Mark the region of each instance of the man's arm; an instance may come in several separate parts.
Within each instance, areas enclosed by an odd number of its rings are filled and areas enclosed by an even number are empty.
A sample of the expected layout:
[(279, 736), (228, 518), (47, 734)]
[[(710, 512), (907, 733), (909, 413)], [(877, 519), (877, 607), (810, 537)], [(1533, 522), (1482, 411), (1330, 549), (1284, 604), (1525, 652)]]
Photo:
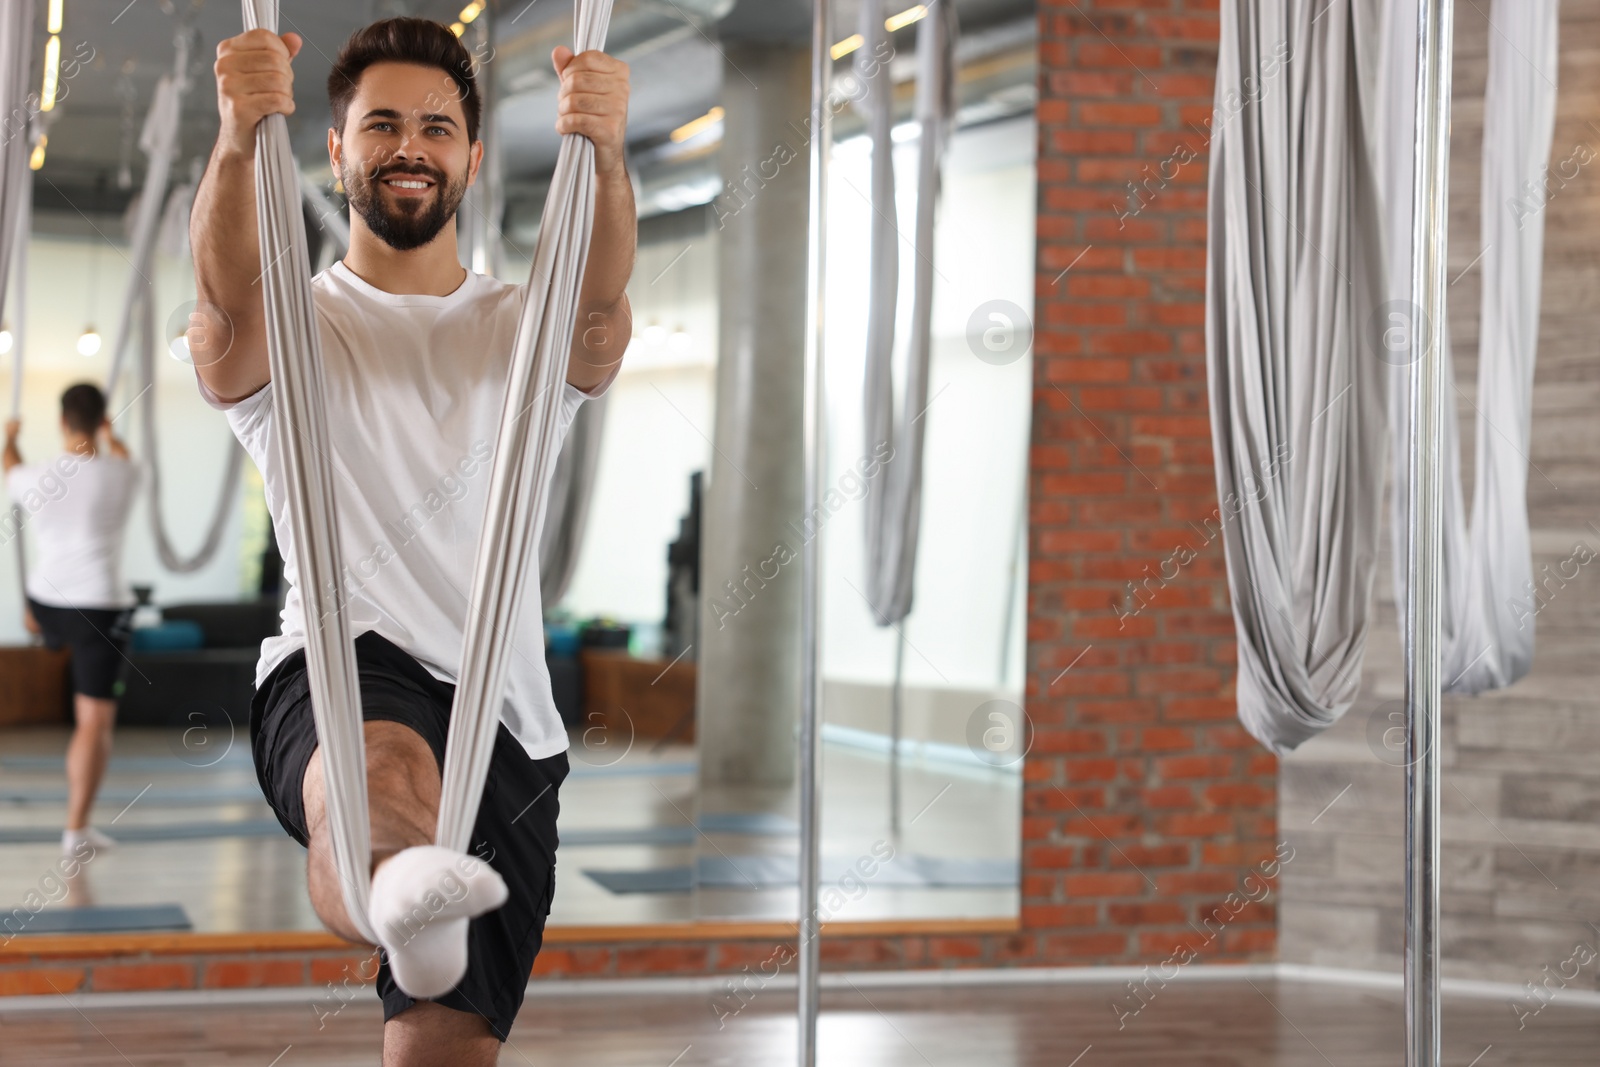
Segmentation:
[(20, 431), (20, 421), (14, 418), (7, 421), (5, 425), (5, 444), (3, 454), (0, 458), (0, 465), (3, 465), (3, 471), (7, 473), (24, 462), (16, 443), (17, 436)]
[(565, 47), (556, 49), (552, 57), (561, 80), (556, 128), (559, 133), (580, 133), (595, 143), (596, 198), (594, 222), (568, 365), (567, 382), (587, 393), (605, 382), (621, 360), (632, 335), (631, 309), (625, 291), (633, 267), (637, 234), (637, 214), (624, 156), (630, 72), (626, 63), (594, 50), (575, 56)]
[(268, 114), (294, 112), (291, 60), (303, 44), (298, 34), (277, 35), (257, 29), (219, 43), (215, 68), (221, 126), (192, 209), (190, 231), (197, 291), (197, 310), (192, 314), (187, 336), (196, 371), (207, 387), (223, 401), (239, 400), (260, 390), (270, 381), (255, 201), (254, 161), (257, 123)]
[(131, 458), (130, 453), (124, 443), (114, 435), (110, 420), (104, 420), (101, 425), (99, 431), (104, 446), (116, 459), (127, 460)]

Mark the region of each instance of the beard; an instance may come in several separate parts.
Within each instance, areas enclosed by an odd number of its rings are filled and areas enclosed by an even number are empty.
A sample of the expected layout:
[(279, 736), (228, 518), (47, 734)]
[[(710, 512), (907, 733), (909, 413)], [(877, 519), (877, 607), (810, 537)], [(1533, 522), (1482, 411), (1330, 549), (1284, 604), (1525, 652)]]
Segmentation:
[[(465, 194), (467, 182), (465, 173), (450, 179), (443, 172), (429, 166), (402, 164), (381, 168), (369, 176), (366, 168), (356, 170), (346, 165), (341, 165), (341, 175), (351, 210), (360, 216), (375, 235), (396, 251), (409, 251), (429, 243), (453, 218)], [(382, 181), (403, 176), (424, 178), (434, 183), (431, 195), (419, 198), (394, 198), (392, 203), (385, 203)]]

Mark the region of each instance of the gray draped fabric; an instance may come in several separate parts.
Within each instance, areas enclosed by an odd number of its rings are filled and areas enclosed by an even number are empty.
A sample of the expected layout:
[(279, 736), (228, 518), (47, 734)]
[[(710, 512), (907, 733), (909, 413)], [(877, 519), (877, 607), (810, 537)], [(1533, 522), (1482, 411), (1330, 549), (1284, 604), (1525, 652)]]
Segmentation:
[[(31, 214), (31, 175), (28, 169), (33, 111), (38, 103), (28, 101), (34, 16), (34, 0), (0, 0), (0, 321), (4, 320), (13, 267), (23, 265)], [(17, 295), (13, 336), (10, 418), (20, 417), (25, 335), (25, 278), (19, 273), (15, 280)], [(20, 594), (26, 582), (26, 562), (21, 509), (13, 505), (14, 544)]]
[(141, 190), (131, 238), (132, 265), (111, 357), (111, 364), (105, 392), (108, 398), (115, 396), (125, 361), (138, 331), (136, 319), (139, 299), (153, 297), (152, 271), (157, 232), (177, 150), (183, 101), (191, 85), (188, 75), (188, 60), (193, 34), (184, 32), (177, 35), (173, 72), (162, 76), (158, 82), (140, 137), (140, 146), (148, 158), (145, 180)]
[(182, 104), (191, 85), (188, 72), (192, 32), (178, 33), (173, 70), (158, 81), (139, 141), (149, 160), (132, 227), (130, 258), (133, 269), (127, 286), (106, 389), (107, 398), (115, 396), (129, 348), (137, 347), (138, 400), (141, 406), (143, 454), (149, 468), (147, 509), (153, 541), (162, 565), (171, 573), (192, 573), (208, 565), (219, 551), (237, 493), (244, 449), (230, 435), (222, 482), (199, 548), (189, 556), (179, 555), (163, 522), (161, 463), (157, 440), (155, 350), (165, 339), (158, 338), (154, 309), (155, 293), (153, 279), (156, 248), (164, 230), (170, 233), (179, 214), (185, 231), (194, 189), (176, 190), (169, 205), (167, 191), (178, 147)]
[(860, 31), (865, 41), (856, 53), (856, 72), (866, 85), (859, 107), (866, 113), (872, 145), (871, 192), (873, 215), (870, 239), (870, 285), (864, 394), (864, 446), (869, 453), (887, 442), (894, 454), (866, 498), (866, 595), (878, 626), (889, 626), (911, 612), (920, 524), (925, 426), (931, 346), (934, 230), (943, 162), (954, 115), (954, 50), (956, 27), (954, 4), (936, 3), (918, 25), (915, 119), (920, 129), (913, 297), (905, 380), (898, 426), (894, 410), (893, 356), (899, 280), (897, 212), (892, 154), (893, 83), (879, 47), (887, 41), (885, 0), (864, 0)]
[[(1473, 499), (1468, 526), (1460, 473), (1455, 382), (1447, 327), (1443, 332), (1444, 419), (1442, 672), (1447, 691), (1475, 693), (1512, 684), (1531, 668), (1534, 642), (1533, 578), (1526, 492), (1528, 478), (1533, 382), (1539, 323), (1544, 225), (1542, 198), (1529, 200), (1529, 188), (1542, 188), (1554, 132), (1559, 0), (1493, 0), (1482, 156), (1480, 330)], [(1416, 10), (1409, 3), (1390, 4), (1383, 99), (1410, 99), (1414, 93), (1415, 63)], [(1385, 204), (1391, 303), (1409, 314), (1411, 197), (1395, 196)], [(1412, 185), (1414, 116), (1407, 108), (1391, 108), (1380, 162), (1384, 190), (1409, 190)], [(1395, 558), (1403, 561), (1408, 520), (1408, 473), (1404, 451), (1396, 448), (1391, 501)], [(1400, 442), (1410, 401), (1409, 377), (1401, 365), (1392, 376), (1389, 423)], [(1397, 604), (1405, 604), (1408, 573), (1398, 565), (1393, 574)]]
[[(594, 211), (593, 145), (581, 136), (564, 135), (535, 248), (531, 279), (517, 331), (474, 575), (457, 687), (448, 736), (436, 842), (463, 853), (468, 848), (499, 720), (515, 622), (536, 553), (557, 457), (558, 414)], [(275, 412), (272, 447), (283, 466), (307, 617), (321, 622), (309, 628), (306, 653), (314, 720), (324, 759), (330, 833), (347, 911), (361, 936), (378, 943), (367, 913), (370, 851), (365, 762), (353, 646), (343, 600), (335, 505), (305, 229), (296, 170), (283, 115), (271, 115), (257, 129), (256, 184), (269, 356)], [(603, 48), (611, 6), (608, 0), (577, 0), (574, 51)], [(246, 28), (277, 29), (275, 0), (242, 0)]]
[[(29, 128), (36, 104), (28, 101), (31, 72), (31, 52), (35, 4), (30, 0), (0, 0), (0, 318), (3, 318), (17, 243), (26, 240), (28, 220), (23, 203), (32, 181), (27, 166), (31, 145)], [(20, 345), (14, 348), (13, 416), (17, 413), (18, 391), (21, 350)]]
[[(343, 900), (353, 927), (368, 943), (379, 943), (368, 917), (370, 841), (364, 748), (353, 646), (343, 602), (336, 513), (320, 371), (321, 353), (310, 284), (310, 269), (298, 177), (284, 116), (273, 113), (257, 124), (255, 174), (265, 319), (275, 415), (271, 445), (287, 475), (289, 512), (308, 619), (315, 619), (305, 649), (314, 720), (324, 766), (328, 825)], [(276, 32), (278, 15), (276, 0), (242, 0), (245, 30), (261, 28)]]
[(139, 370), (142, 437), (142, 447), (148, 468), (148, 518), (152, 539), (163, 567), (172, 573), (192, 573), (205, 567), (215, 556), (220, 547), (237, 496), (243, 468), (244, 449), (230, 436), (221, 485), (216, 495), (211, 517), (199, 548), (187, 557), (180, 555), (173, 545), (163, 521), (161, 468), (157, 435), (158, 424), (155, 383), (155, 355), (159, 341), (150, 298), (147, 293), (139, 296)]
[(1376, 134), (1364, 119), (1361, 84), (1352, 60), (1372, 32), (1352, 0), (1336, 0), (1321, 13), (1293, 0), (1224, 0), (1211, 157), (1207, 277), (1207, 358), (1219, 508), (1238, 642), (1237, 698), (1240, 718), (1251, 734), (1275, 751), (1286, 752), (1340, 718), (1358, 693), (1377, 543), (1385, 421), (1383, 367), (1361, 348), (1366, 324), (1384, 293), (1378, 206), (1372, 165)]
[[(1410, 334), (1409, 293), (1411, 144), (1415, 27), (1405, 28), (1407, 0), (1339, 0), (1317, 13), (1290, 0), (1224, 0), (1212, 148), (1207, 271), (1207, 354), (1219, 507), (1238, 641), (1238, 710), (1247, 731), (1276, 752), (1287, 752), (1339, 719), (1356, 697), (1370, 611), (1392, 384), (1415, 355)], [(1543, 164), (1555, 89), (1527, 65), (1507, 62), (1507, 47), (1548, 58), (1538, 66), (1554, 72), (1554, 1), (1539, 0), (1537, 15), (1493, 46), (1485, 143), (1484, 238), (1505, 240), (1485, 276), (1483, 394), (1497, 393), (1479, 427), (1478, 477), (1471, 539), (1464, 530), (1458, 469), (1447, 471), (1447, 556), (1455, 560), (1448, 583), (1446, 677), (1474, 690), (1515, 680), (1531, 656), (1531, 626), (1522, 634), (1500, 603), (1528, 568), (1525, 504), (1527, 425), (1538, 295), (1538, 238), (1507, 228), (1501, 196)], [(1394, 537), (1404, 560), (1404, 477)], [(1454, 419), (1446, 422), (1445, 456), (1456, 454)], [(1404, 397), (1394, 402), (1395, 432), (1403, 432)], [(1497, 24), (1512, 17), (1496, 0)]]
[(549, 495), (549, 509), (540, 544), (539, 570), (542, 607), (546, 612), (559, 605), (570, 585), (581, 549), (596, 477), (608, 397), (603, 397), (583, 403), (574, 419), (560, 453)]

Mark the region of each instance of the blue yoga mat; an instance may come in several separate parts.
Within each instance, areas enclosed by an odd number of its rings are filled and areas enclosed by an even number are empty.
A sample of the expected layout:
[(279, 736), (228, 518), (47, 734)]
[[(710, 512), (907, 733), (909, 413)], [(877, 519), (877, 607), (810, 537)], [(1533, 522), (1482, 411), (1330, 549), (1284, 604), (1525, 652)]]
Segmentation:
[[(280, 824), (274, 819), (109, 826), (102, 828), (119, 843), (135, 843), (237, 837), (252, 837), (287, 836)], [(0, 827), (0, 844), (28, 844), (60, 841), (62, 834), (60, 828), (38, 827)]]
[(23, 923), (18, 935), (113, 932), (155, 930), (189, 930), (193, 927), (182, 906), (177, 904), (142, 906), (96, 906), (73, 908), (47, 908), (24, 919), (12, 912), (13, 922)]
[[(586, 876), (616, 894), (686, 892), (695, 887), (725, 889), (764, 890), (796, 887), (798, 883), (798, 857), (786, 855), (761, 856), (697, 856), (696, 865), (635, 870), (582, 870)], [(1018, 884), (1018, 865), (1015, 860), (936, 857), (908, 855), (880, 864), (872, 877), (856, 876), (869, 886), (904, 888), (1012, 888)], [(836, 885), (852, 869), (857, 859), (839, 856), (822, 860), (820, 885)]]
[[(105, 804), (125, 804), (137, 801), (141, 807), (162, 805), (187, 807), (214, 804), (259, 801), (265, 803), (259, 784), (252, 783), (185, 788), (137, 788), (129, 786), (107, 786), (98, 793), (97, 800)], [(0, 788), (0, 804), (35, 805), (65, 804), (68, 798), (66, 788), (46, 788), (34, 789)]]
[[(211, 771), (252, 767), (252, 760), (248, 745), (236, 745), (220, 758), (198, 755), (184, 756), (112, 757), (107, 772), (175, 773)], [(64, 756), (58, 755), (0, 757), (0, 768), (19, 771), (62, 771)]]

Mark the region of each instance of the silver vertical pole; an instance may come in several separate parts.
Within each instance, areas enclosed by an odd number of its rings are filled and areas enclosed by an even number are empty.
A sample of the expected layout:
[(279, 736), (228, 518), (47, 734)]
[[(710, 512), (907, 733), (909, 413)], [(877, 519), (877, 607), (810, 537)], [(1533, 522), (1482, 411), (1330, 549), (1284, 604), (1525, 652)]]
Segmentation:
[[(802, 547), (800, 740), (800, 827), (798, 965), (799, 1067), (815, 1067), (820, 975), (820, 917), (818, 912), (819, 760), (819, 659), (820, 531), (814, 530)], [(803, 403), (804, 478), (803, 505), (807, 523), (820, 506), (820, 489), (826, 440), (823, 398), (823, 355), (826, 183), (831, 133), (831, 110), (826, 103), (832, 76), (829, 0), (814, 0), (809, 169), (807, 327)]]
[(1413, 358), (1409, 367), (1411, 399), (1408, 439), (1412, 525), (1407, 539), (1407, 563), (1411, 575), (1405, 607), (1406, 691), (1408, 742), (1406, 834), (1405, 996), (1406, 1004), (1406, 1067), (1438, 1067), (1440, 1060), (1439, 975), (1439, 731), (1441, 698), (1440, 581), (1442, 546), (1441, 418), (1441, 343), (1446, 329), (1445, 281), (1453, 23), (1450, 0), (1419, 0), (1412, 250)]

